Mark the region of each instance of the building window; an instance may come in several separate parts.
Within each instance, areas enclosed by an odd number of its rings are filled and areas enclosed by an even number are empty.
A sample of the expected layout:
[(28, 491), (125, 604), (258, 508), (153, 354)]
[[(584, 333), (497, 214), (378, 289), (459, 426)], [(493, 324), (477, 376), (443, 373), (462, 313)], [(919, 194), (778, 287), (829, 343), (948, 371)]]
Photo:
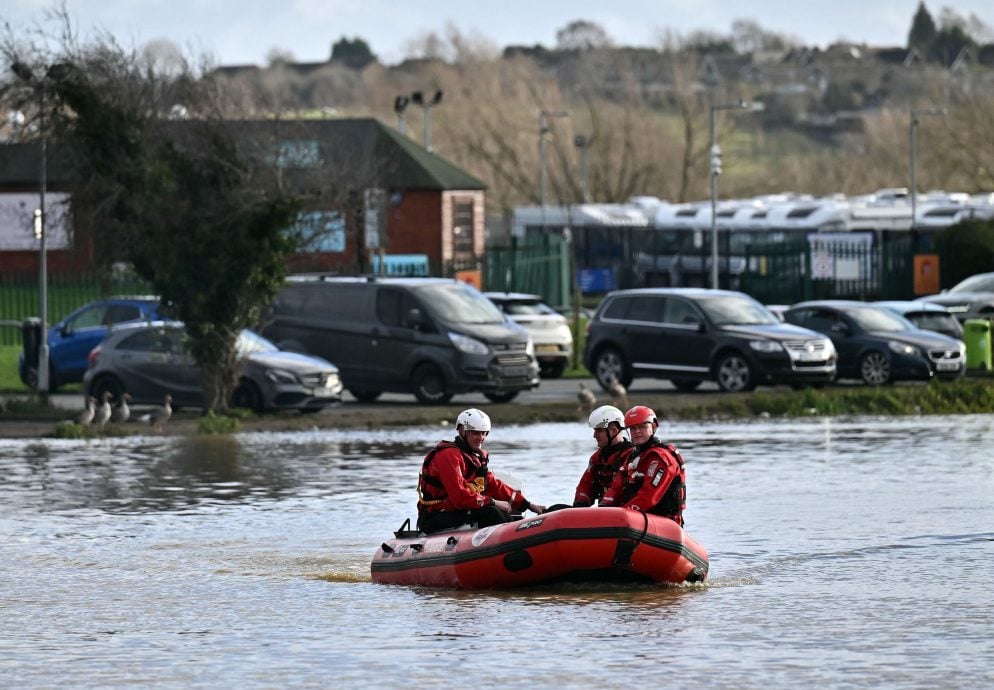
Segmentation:
[(469, 202), (455, 202), (453, 216), (453, 251), (455, 255), (460, 257), (471, 256), (475, 254), (474, 237), (474, 220), (473, 216), (474, 206), (470, 200)]
[(320, 150), (317, 140), (285, 140), (279, 142), (275, 158), (276, 166), (282, 169), (291, 168), (317, 168), (320, 164)]

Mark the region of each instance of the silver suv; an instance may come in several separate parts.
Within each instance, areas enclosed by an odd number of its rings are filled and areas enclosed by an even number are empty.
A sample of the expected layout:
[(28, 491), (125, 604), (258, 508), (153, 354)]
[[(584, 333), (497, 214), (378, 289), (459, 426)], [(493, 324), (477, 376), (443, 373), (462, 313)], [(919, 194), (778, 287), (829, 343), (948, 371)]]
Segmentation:
[(724, 391), (748, 391), (760, 384), (783, 383), (798, 385), (822, 385), (835, 379), (837, 353), (830, 339), (811, 330), (783, 323), (760, 303), (742, 292), (688, 288), (647, 288), (612, 292), (603, 299), (589, 325), (584, 351), (584, 363), (606, 391), (615, 380), (627, 387), (634, 377), (667, 378), (681, 391), (694, 390), (705, 380), (715, 380)]

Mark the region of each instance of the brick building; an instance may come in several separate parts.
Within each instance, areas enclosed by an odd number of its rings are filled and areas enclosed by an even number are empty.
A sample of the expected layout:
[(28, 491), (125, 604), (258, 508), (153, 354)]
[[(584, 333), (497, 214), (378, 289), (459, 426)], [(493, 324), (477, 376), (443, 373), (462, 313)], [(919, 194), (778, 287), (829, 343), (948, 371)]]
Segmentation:
[[(289, 262), (292, 271), (370, 272), (380, 256), (388, 261), (393, 254), (425, 256), (433, 274), (445, 273), (457, 265), (470, 264), (484, 255), (485, 184), (374, 119), (269, 121), (228, 121), (236, 142), (248, 159), (273, 172), (275, 183), (287, 186), (305, 200), (299, 228), (306, 241)], [(0, 146), (0, 270), (33, 272), (38, 269), (38, 242), (31, 233), (32, 213), (37, 206), (39, 173), (39, 147), (34, 144), (7, 144)], [(54, 273), (85, 270), (93, 260), (87, 247), (73, 246), (69, 229), (72, 215), (67, 168), (56, 147), (48, 147), (49, 271)], [(182, 121), (171, 125), (182, 139)]]

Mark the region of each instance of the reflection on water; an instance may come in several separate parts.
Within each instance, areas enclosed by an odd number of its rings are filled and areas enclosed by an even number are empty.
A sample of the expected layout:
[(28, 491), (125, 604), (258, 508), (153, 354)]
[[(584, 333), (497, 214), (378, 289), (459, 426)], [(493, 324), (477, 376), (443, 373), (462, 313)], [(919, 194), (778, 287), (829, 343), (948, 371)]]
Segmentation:
[[(602, 687), (646, 682), (647, 677), (722, 688), (875, 687), (986, 687), (994, 681), (989, 669), (994, 509), (993, 417), (846, 419), (674, 424), (662, 432), (681, 447), (689, 465), (688, 530), (711, 552), (711, 578), (706, 585), (674, 587), (562, 585), (503, 592), (465, 592), (373, 585), (368, 564), (379, 542), (414, 514), (416, 477), (426, 448), (451, 432), (436, 429), (248, 434), (230, 437), (100, 439), (88, 441), (0, 442), (0, 664), (11, 687), (151, 685), (170, 687), (270, 687), (434, 685), (480, 667), (481, 657), (493, 672), (473, 681), (485, 687)], [(542, 504), (568, 501), (593, 446), (588, 429), (580, 423), (497, 428), (488, 439), (495, 469), (521, 479), (527, 496)]]

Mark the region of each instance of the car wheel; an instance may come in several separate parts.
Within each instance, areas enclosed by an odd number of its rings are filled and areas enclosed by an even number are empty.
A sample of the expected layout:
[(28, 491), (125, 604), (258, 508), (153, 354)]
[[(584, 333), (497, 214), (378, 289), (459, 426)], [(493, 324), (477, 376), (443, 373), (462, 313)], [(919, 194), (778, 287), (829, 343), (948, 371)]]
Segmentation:
[(742, 355), (736, 352), (730, 352), (721, 356), (715, 367), (715, 377), (720, 388), (727, 392), (753, 391), (757, 384), (750, 365)]
[(698, 380), (682, 378), (674, 378), (669, 379), (676, 389), (682, 392), (690, 392), (696, 390), (702, 382)]
[(595, 377), (603, 390), (610, 391), (611, 383), (616, 380), (626, 388), (630, 385), (632, 378), (628, 364), (623, 355), (617, 350), (613, 348), (606, 348), (599, 353), (595, 361)]
[(242, 380), (236, 388), (232, 396), (232, 406), (236, 408), (244, 408), (249, 409), (258, 414), (264, 412), (264, 402), (262, 393), (257, 385), (251, 381), (247, 380)]
[(566, 360), (560, 360), (543, 367), (540, 373), (542, 378), (556, 379), (562, 376), (566, 367)]
[(887, 357), (881, 352), (874, 351), (866, 354), (861, 357), (859, 365), (859, 369), (861, 377), (865, 384), (874, 386), (889, 383), (891, 375), (890, 367), (890, 363)]
[(352, 396), (358, 401), (362, 403), (372, 402), (379, 398), (382, 392), (380, 391), (360, 389), (354, 389), (350, 388), (349, 391)]
[(453, 394), (448, 392), (445, 377), (439, 368), (432, 364), (422, 364), (414, 371), (411, 381), (412, 392), (419, 401), (424, 404), (443, 404), (448, 402)]
[(105, 393), (110, 393), (111, 398), (117, 400), (121, 399), (125, 391), (124, 385), (116, 376), (109, 374), (105, 374), (96, 378), (91, 384), (89, 394), (99, 401), (103, 399)]
[(495, 403), (506, 403), (511, 401), (518, 395), (519, 391), (511, 391), (509, 392), (503, 392), (499, 393), (495, 392), (484, 393), (485, 397)]

